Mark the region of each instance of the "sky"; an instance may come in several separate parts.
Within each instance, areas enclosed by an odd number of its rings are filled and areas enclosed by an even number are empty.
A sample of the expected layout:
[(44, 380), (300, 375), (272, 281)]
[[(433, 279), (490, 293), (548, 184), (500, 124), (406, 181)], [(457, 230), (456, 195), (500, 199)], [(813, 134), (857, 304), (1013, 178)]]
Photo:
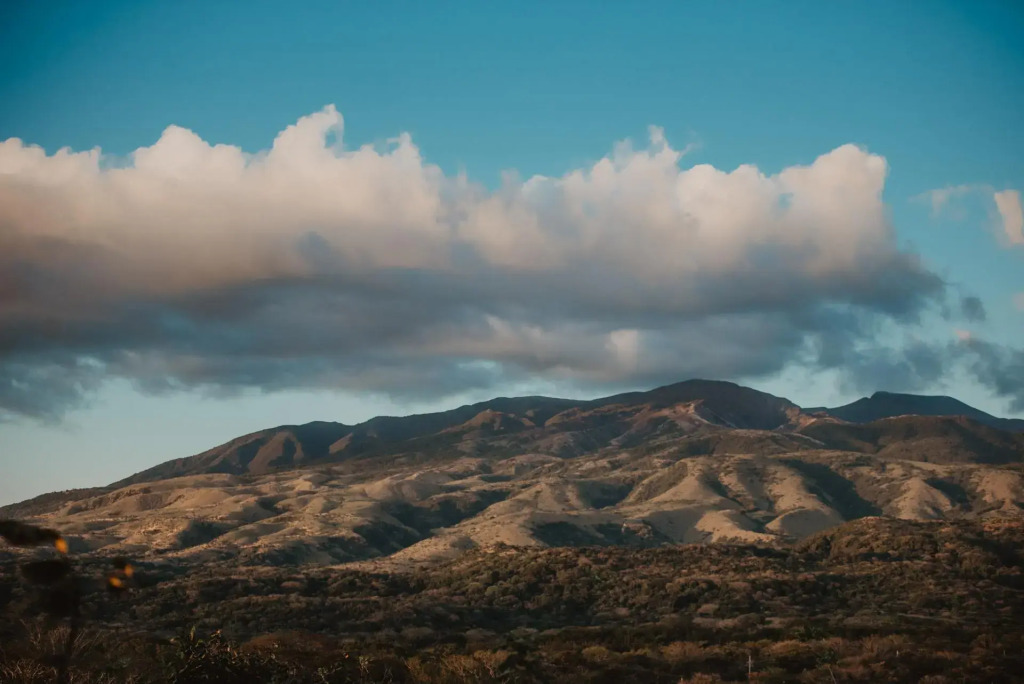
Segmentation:
[(443, 409), (495, 396), (530, 394), (587, 397), (701, 377), (738, 381), (809, 406), (838, 405), (879, 390), (952, 395), (997, 415), (1024, 417), (1024, 6), (1017, 2), (519, 2), (513, 3), (13, 2), (0, 3), (0, 505), (52, 490), (102, 485), (171, 458), (187, 456), (256, 429), (323, 419), (353, 423), (372, 417)]

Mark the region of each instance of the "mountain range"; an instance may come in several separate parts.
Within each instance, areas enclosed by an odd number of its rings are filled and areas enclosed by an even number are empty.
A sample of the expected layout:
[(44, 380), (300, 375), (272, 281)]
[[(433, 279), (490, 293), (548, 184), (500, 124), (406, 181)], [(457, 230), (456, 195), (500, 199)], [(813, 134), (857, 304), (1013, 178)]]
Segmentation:
[(470, 548), (506, 544), (514, 546), (613, 545), (651, 546), (684, 542), (731, 542), (783, 544), (858, 517), (881, 515), (913, 520), (1023, 515), (1024, 509), (1024, 420), (997, 418), (951, 398), (879, 393), (842, 407), (803, 409), (788, 400), (728, 382), (693, 380), (652, 389), (585, 401), (540, 397), (500, 398), (443, 412), (405, 417), (378, 417), (357, 425), (321, 422), (276, 427), (245, 435), (199, 454), (160, 464), (106, 487), (50, 494), (0, 509), (0, 517), (32, 518), (62, 529), (80, 551), (195, 560), (227, 557), (254, 564), (368, 562), (405, 563), (448, 558)]

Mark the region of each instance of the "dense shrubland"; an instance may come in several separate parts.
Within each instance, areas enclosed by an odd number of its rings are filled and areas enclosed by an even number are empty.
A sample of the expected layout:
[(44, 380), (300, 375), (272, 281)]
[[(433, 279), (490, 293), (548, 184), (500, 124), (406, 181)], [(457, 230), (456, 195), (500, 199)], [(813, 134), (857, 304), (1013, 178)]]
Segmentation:
[[(75, 651), (71, 681), (366, 682), (730, 682), (1012, 682), (1024, 668), (1024, 525), (1018, 520), (924, 524), (867, 518), (818, 535), (788, 549), (715, 545), (630, 549), (617, 547), (477, 550), (444, 565), (387, 573), (334, 567), (238, 567), (226, 562), (184, 567), (170, 562), (140, 564), (130, 593), (110, 597), (98, 587), (82, 594), (82, 613), (87, 619)], [(54, 682), (53, 654), (58, 651), (67, 625), (38, 615), (38, 590), (17, 578), (10, 559), (0, 580), (0, 682)], [(83, 558), (80, 573), (96, 575), (111, 559)]]

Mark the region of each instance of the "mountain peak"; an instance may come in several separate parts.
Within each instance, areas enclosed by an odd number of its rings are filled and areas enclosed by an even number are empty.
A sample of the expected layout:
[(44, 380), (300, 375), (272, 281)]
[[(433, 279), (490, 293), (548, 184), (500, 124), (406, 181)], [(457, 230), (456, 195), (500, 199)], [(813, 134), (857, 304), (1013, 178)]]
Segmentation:
[(846, 405), (824, 410), (827, 414), (848, 422), (865, 423), (887, 418), (905, 415), (936, 416), (963, 416), (989, 426), (1011, 431), (1020, 432), (1024, 431), (1024, 420), (1000, 418), (969, 405), (953, 397), (942, 395), (919, 395), (881, 391), (877, 391), (869, 397), (865, 397)]

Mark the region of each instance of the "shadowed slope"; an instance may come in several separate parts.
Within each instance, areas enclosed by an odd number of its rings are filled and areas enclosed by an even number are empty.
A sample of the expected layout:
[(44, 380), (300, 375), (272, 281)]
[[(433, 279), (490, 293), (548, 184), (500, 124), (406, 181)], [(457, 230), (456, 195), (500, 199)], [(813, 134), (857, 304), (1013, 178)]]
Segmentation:
[(823, 411), (834, 417), (853, 423), (865, 423), (892, 417), (908, 415), (931, 416), (963, 416), (989, 426), (1008, 431), (1024, 432), (1024, 420), (1001, 418), (992, 415), (968, 405), (952, 397), (916, 395), (884, 392), (877, 392), (870, 397), (865, 397), (844, 406), (825, 409), (808, 409), (808, 411)]
[(961, 416), (900, 416), (862, 424), (817, 421), (801, 428), (801, 433), (817, 440), (829, 448), (871, 453), (890, 458), (938, 463), (984, 463), (997, 464), (1020, 463), (1024, 454), (1024, 435), (1000, 430)]

